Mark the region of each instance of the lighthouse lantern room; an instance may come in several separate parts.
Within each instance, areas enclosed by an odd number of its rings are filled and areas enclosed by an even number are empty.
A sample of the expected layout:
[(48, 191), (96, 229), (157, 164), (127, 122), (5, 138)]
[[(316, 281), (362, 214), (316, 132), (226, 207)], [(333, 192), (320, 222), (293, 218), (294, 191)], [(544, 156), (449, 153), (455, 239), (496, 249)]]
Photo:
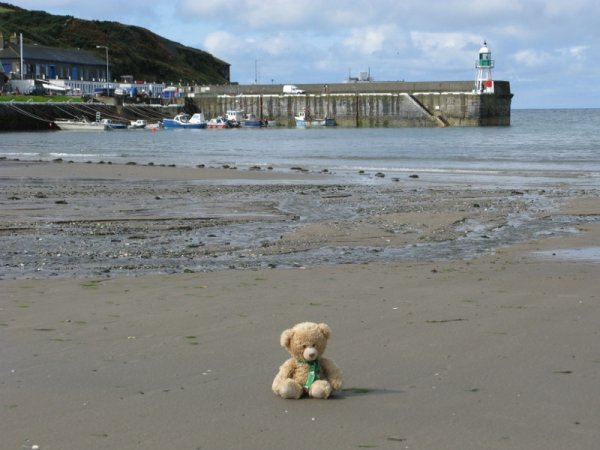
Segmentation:
[(494, 85), (492, 75), (492, 69), (494, 66), (494, 61), (491, 57), (491, 53), (485, 41), (479, 51), (479, 58), (476, 63), (476, 69), (475, 92), (483, 94), (494, 94)]

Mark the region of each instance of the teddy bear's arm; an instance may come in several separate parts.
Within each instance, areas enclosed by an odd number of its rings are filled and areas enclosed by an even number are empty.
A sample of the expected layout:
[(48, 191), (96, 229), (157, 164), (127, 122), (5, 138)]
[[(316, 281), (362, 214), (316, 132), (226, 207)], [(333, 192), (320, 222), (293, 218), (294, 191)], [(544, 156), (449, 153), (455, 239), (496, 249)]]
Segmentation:
[(324, 378), (328, 380), (334, 390), (340, 390), (343, 385), (343, 378), (342, 374), (340, 370), (335, 363), (331, 360), (326, 358), (322, 358), (321, 361), (322, 375), (323, 373)]
[(284, 380), (293, 378), (294, 372), (295, 374), (295, 369), (296, 365), (295, 360), (290, 358), (286, 362), (281, 365), (277, 374), (273, 382), (272, 388), (275, 393), (281, 385)]

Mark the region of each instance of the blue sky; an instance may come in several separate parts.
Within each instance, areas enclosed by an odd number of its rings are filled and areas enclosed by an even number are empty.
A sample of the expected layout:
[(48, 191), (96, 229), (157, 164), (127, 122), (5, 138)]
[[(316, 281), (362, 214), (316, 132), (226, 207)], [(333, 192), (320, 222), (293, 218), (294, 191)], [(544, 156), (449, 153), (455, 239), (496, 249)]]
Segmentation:
[(139, 0), (90, 2), (78, 0), (15, 0), (13, 4), (24, 8), (92, 20), (109, 20), (143, 27), (171, 40), (209, 52), (231, 64), (231, 80), (250, 85), (258, 78), (261, 83), (334, 83), (367, 70), (376, 81), (472, 80), (475, 76), (475, 61), (482, 42), (487, 41), (495, 62), (494, 79), (510, 81), (514, 95), (512, 108), (600, 108), (600, 3), (596, 0), (444, 0), (382, 0), (364, 1), (320, 0), (232, 0), (226, 1), (188, 0), (156, 1)]

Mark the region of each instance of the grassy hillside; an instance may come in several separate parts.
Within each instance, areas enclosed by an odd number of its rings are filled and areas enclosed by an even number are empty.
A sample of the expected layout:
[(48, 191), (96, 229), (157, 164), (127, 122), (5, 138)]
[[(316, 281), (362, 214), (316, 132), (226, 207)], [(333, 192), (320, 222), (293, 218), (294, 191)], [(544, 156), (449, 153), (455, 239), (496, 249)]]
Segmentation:
[(30, 11), (4, 3), (0, 3), (0, 30), (4, 35), (6, 42), (13, 33), (22, 33), (24, 42), (52, 47), (85, 49), (97, 54), (101, 58), (105, 58), (105, 49), (96, 49), (96, 45), (104, 45), (109, 47), (109, 60), (113, 77), (117, 78), (123, 75), (133, 75), (135, 79), (171, 83), (176, 82), (203, 84), (228, 84), (229, 69), (228, 64), (206, 52), (188, 47), (161, 37), (144, 28), (126, 25), (116, 22), (80, 20), (71, 16), (62, 16), (52, 15), (42, 11)]

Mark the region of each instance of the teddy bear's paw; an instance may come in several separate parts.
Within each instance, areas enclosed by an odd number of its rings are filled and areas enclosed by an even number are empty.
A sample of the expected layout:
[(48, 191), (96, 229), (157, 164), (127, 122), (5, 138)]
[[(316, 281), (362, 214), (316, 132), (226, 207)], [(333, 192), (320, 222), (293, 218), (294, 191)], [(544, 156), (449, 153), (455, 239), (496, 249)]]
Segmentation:
[(323, 380), (318, 380), (313, 383), (310, 389), (310, 397), (320, 399), (327, 399), (331, 395), (332, 389), (331, 385), (327, 381)]
[(303, 392), (303, 388), (297, 383), (292, 380), (286, 380), (279, 388), (277, 392), (282, 398), (287, 399), (298, 399), (302, 396)]
[(332, 380), (331, 382), (331, 386), (333, 390), (338, 391), (342, 389), (343, 384), (342, 380)]

